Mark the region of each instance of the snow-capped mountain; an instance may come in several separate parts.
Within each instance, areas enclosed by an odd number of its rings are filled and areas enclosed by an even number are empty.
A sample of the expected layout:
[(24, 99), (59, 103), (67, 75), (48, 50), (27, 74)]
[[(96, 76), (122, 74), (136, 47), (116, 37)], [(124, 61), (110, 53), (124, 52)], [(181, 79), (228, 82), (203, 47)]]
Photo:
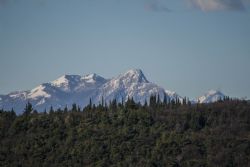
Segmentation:
[(210, 103), (215, 102), (221, 100), (222, 100), (226, 97), (225, 96), (222, 92), (214, 90), (211, 90), (209, 91), (202, 96), (198, 97), (197, 100), (198, 103)]
[(64, 75), (57, 79), (51, 82), (50, 84), (55, 87), (62, 91), (67, 92), (78, 92), (85, 89), (94, 89), (106, 82), (107, 80), (100, 76), (94, 73), (95, 74), (89, 74), (84, 76), (76, 75)]
[(97, 96), (95, 96), (95, 103), (100, 102), (102, 97), (105, 97), (105, 100), (108, 101), (115, 99), (119, 102), (126, 101), (129, 97), (134, 99), (137, 102), (141, 102), (139, 103), (144, 104), (145, 100), (149, 100), (150, 96), (153, 95), (159, 95), (161, 99), (162, 100), (163, 100), (165, 95), (170, 99), (175, 98), (177, 97), (181, 99), (181, 97), (173, 92), (164, 90), (163, 88), (155, 84), (148, 81), (141, 70), (139, 69), (132, 69), (123, 74), (120, 75), (110, 80), (104, 84), (98, 89)]
[(66, 106), (70, 106), (74, 103), (78, 104), (82, 107), (86, 106), (89, 102), (90, 97), (94, 104), (99, 104), (103, 99), (107, 103), (115, 98), (118, 102), (125, 101), (130, 97), (134, 99), (135, 101), (143, 104), (146, 100), (148, 101), (151, 95), (155, 95), (159, 94), (162, 101), (165, 95), (170, 99), (175, 98), (183, 99), (179, 95), (172, 91), (166, 90), (159, 86), (147, 80), (143, 73), (140, 69), (132, 69), (118, 76), (111, 79), (106, 79), (96, 74), (90, 74), (82, 76), (78, 75), (64, 75), (57, 79), (51, 82), (42, 84), (31, 90), (27, 91), (23, 91), (13, 92), (9, 94), (5, 95), (0, 95), (0, 107), (6, 110), (10, 110), (12, 108), (18, 113), (22, 113), (23, 110), (27, 102), (32, 103), (33, 107), (39, 111), (43, 111), (51, 106), (56, 109), (59, 108), (63, 108)]

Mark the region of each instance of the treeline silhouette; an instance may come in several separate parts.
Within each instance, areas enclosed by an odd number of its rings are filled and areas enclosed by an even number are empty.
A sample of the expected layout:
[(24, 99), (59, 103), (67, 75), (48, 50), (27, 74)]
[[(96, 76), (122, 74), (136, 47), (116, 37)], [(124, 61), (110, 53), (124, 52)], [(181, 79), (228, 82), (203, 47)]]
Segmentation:
[(182, 102), (178, 99), (171, 100), (166, 98), (162, 101), (156, 96), (151, 96), (149, 101), (143, 104), (137, 103), (132, 98), (120, 103), (114, 100), (106, 104), (103, 99), (99, 105), (92, 104), (91, 98), (88, 105), (82, 109), (75, 103), (70, 108), (66, 107), (62, 109), (54, 110), (52, 106), (50, 110), (40, 113), (36, 111), (30, 103), (27, 104), (22, 115), (16, 115), (14, 111), (6, 111), (0, 110), (0, 166), (17, 166), (21, 167), (34, 166), (113, 166), (140, 166), (207, 167), (222, 166), (229, 167), (238, 166), (242, 167), (246, 166), (250, 166), (250, 105), (248, 101), (242, 100), (233, 100), (227, 97), (214, 103), (206, 104), (192, 104), (186, 97)]

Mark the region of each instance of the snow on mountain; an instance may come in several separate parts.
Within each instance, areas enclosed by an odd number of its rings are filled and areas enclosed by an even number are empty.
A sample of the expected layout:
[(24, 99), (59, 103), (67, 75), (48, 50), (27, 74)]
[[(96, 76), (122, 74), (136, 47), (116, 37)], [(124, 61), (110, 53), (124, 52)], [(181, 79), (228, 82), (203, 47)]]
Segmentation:
[(173, 98), (174, 99), (179, 98), (181, 102), (183, 99), (183, 97), (182, 97), (175, 92), (169, 90), (165, 90), (166, 95), (168, 95), (168, 96)]
[(93, 84), (99, 82), (97, 83), (102, 83), (107, 82), (105, 81), (107, 80), (102, 77), (94, 73), (93, 74), (89, 74), (82, 77), (82, 81), (83, 80), (87, 83)]
[(202, 96), (198, 97), (197, 100), (198, 103), (210, 103), (218, 101), (224, 99), (225, 96), (222, 92), (214, 90), (211, 90), (209, 91)]
[(104, 96), (105, 101), (108, 102), (112, 100), (113, 99), (115, 99), (119, 102), (125, 101), (129, 98), (133, 98), (137, 102), (144, 104), (145, 100), (149, 101), (150, 96), (159, 94), (160, 98), (163, 100), (165, 94), (166, 94), (164, 89), (160, 87), (155, 84), (148, 81), (140, 69), (132, 69), (123, 74), (119, 75), (119, 76), (112, 79), (100, 87), (100, 88), (95, 99), (95, 103), (96, 102), (100, 101)]
[(1, 99), (0, 100), (0, 108), (8, 110), (11, 110), (12, 108), (17, 109), (15, 108), (20, 108), (20, 107), (24, 108), (23, 105), (24, 104), (27, 97), (28, 91), (16, 91), (11, 93), (10, 93), (6, 95), (0, 95)]
[(9, 97), (10, 97), (14, 99), (18, 98), (25, 99), (27, 96), (27, 91), (16, 91), (11, 93), (10, 92)]
[(106, 79), (96, 74), (89, 74), (84, 76), (76, 75), (64, 75), (59, 78), (55, 80), (50, 83), (52, 86), (56, 87), (61, 90), (67, 92), (76, 91), (80, 91), (78, 90), (93, 86), (95, 87), (100, 85), (106, 82)]
[(39, 86), (31, 90), (29, 94), (28, 93), (28, 98), (33, 99), (35, 99), (39, 97), (43, 97), (48, 98), (52, 96), (45, 91), (45, 86), (43, 85), (39, 85)]
[(39, 111), (44, 111), (44, 109), (49, 109), (51, 105), (55, 109), (59, 108), (63, 108), (66, 106), (70, 107), (73, 103), (77, 103), (82, 107), (88, 105), (90, 97), (93, 103), (99, 104), (103, 98), (107, 103), (115, 98), (118, 102), (125, 101), (130, 97), (134, 99), (135, 101), (143, 104), (147, 100), (148, 102), (151, 95), (159, 95), (162, 101), (165, 95), (170, 99), (175, 98), (181, 98), (178, 94), (164, 89), (156, 84), (149, 82), (140, 69), (132, 69), (124, 73), (111, 79), (106, 79), (96, 74), (90, 74), (82, 76), (78, 75), (64, 75), (55, 80), (51, 82), (42, 84), (33, 89), (29, 91), (25, 91), (13, 92), (9, 94), (0, 96), (0, 108), (8, 110), (14, 109), (18, 113), (22, 113), (23, 109), (28, 101), (32, 103), (33, 107)]

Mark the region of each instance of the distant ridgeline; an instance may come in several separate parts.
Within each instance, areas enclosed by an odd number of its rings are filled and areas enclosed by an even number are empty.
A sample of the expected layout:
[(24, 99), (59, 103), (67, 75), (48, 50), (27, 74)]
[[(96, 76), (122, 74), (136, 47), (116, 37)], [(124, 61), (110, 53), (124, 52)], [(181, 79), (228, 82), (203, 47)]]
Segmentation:
[[(175, 92), (167, 90), (158, 85), (147, 80), (147, 79), (140, 69), (132, 69), (111, 79), (106, 79), (96, 74), (90, 74), (81, 76), (79, 75), (64, 75), (53, 81), (39, 85), (33, 89), (26, 91), (22, 91), (12, 92), (6, 95), (0, 95), (0, 109), (9, 110), (13, 109), (17, 114), (22, 114), (23, 109), (28, 102), (32, 104), (34, 109), (42, 113), (45, 109), (49, 110), (51, 106), (56, 110), (60, 108), (62, 109), (66, 106), (70, 106), (74, 103), (76, 103), (82, 108), (89, 104), (89, 100), (91, 97), (92, 104), (98, 105), (103, 102), (108, 104), (115, 99), (117, 102), (121, 103), (133, 97), (134, 102), (144, 104), (145, 102), (149, 103), (151, 95), (156, 95), (160, 101), (164, 101), (164, 98), (168, 98), (170, 101), (178, 99), (181, 102), (184, 98)], [(194, 100), (190, 103), (209, 103), (224, 99), (225, 95), (219, 91), (213, 91), (213, 90)]]
[(62, 109), (59, 108), (55, 110), (51, 107), (49, 111), (39, 113), (34, 110), (32, 105), (28, 103), (25, 108), (23, 114), (17, 116), (14, 111), (6, 111), (0, 110), (0, 166), (23, 166), (27, 167), (42, 166), (137, 166), (171, 166), (176, 167), (183, 166), (187, 167), (200, 166), (209, 167), (217, 166), (224, 167), (233, 166), (248, 167), (250, 163), (250, 105), (248, 101), (242, 100), (233, 100), (226, 98), (217, 102), (200, 104), (200, 103), (193, 104), (184, 98), (182, 104), (178, 99), (166, 100), (160, 101), (157, 96), (151, 96), (149, 102), (144, 104), (136, 103), (133, 98), (129, 99), (125, 102), (117, 102), (115, 99), (108, 104), (102, 102), (98, 105), (93, 104), (91, 100), (87, 106), (82, 109), (75, 103), (70, 109), (66, 107)]

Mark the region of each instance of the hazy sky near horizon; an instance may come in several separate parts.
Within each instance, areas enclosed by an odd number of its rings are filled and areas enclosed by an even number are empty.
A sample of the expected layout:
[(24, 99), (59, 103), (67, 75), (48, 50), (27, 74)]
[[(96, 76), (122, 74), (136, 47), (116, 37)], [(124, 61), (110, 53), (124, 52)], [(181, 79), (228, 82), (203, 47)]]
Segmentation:
[(147, 79), (167, 89), (175, 91), (181, 95), (194, 98), (211, 89), (218, 89), (228, 95), (235, 97), (250, 97), (250, 0), (125, 0), (0, 0), (0, 94), (5, 94), (17, 90), (29, 90), (42, 83), (51, 81), (65, 74), (77, 74), (82, 75), (90, 73), (96, 73), (106, 78), (114, 77), (132, 68), (142, 69)]

